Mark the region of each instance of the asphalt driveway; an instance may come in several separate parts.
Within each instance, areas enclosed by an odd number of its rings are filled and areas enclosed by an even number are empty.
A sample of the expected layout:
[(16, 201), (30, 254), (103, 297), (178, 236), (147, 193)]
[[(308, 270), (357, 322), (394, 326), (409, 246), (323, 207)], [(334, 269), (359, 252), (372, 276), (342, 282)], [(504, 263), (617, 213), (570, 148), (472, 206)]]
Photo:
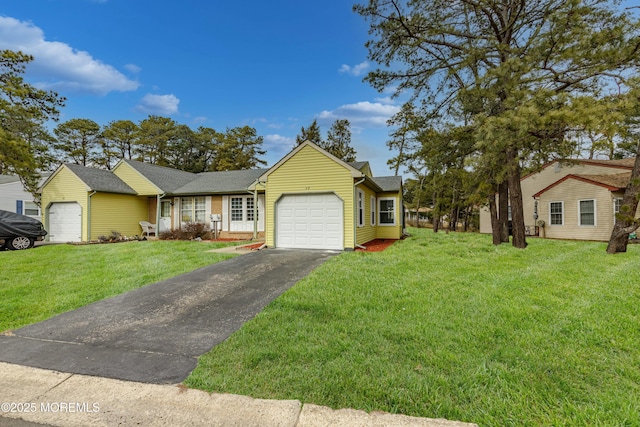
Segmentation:
[(185, 379), (197, 364), (197, 358), (225, 339), (245, 322), (255, 316), (270, 302), (336, 253), (328, 251), (268, 249), (243, 255), (212, 265), (56, 316), (48, 320), (13, 331), (11, 335), (0, 336), (0, 361), (66, 372), (157, 384), (178, 383)]

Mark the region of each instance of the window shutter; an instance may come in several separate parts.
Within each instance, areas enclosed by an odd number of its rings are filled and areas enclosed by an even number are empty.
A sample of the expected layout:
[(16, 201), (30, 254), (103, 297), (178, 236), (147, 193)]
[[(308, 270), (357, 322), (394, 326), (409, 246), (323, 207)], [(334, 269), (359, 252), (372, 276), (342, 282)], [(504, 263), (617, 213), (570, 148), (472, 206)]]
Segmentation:
[(16, 213), (21, 214), (23, 214), (23, 201), (21, 200), (16, 200)]

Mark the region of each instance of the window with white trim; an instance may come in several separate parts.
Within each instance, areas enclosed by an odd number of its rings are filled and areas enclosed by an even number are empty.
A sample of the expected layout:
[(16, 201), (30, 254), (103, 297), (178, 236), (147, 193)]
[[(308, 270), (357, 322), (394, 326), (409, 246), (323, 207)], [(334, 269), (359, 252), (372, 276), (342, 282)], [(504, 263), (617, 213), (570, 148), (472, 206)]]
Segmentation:
[(376, 220), (376, 199), (374, 196), (370, 196), (370, 224), (371, 226), (375, 226)]
[(549, 202), (549, 211), (550, 225), (563, 225), (563, 202)]
[(614, 224), (617, 220), (617, 214), (620, 213), (621, 208), (623, 199), (621, 198), (616, 198), (613, 200), (614, 216)]
[(364, 193), (361, 189), (357, 189), (357, 206), (358, 224), (359, 228), (364, 226)]
[(37, 204), (31, 201), (24, 201), (23, 204), (23, 215), (32, 216), (40, 216), (41, 214), (40, 209)]
[(231, 197), (231, 221), (244, 221), (243, 211), (244, 213), (243, 204), (243, 197)]
[(250, 197), (246, 198), (246, 215), (247, 221), (253, 221), (254, 219), (254, 201), (253, 197)]
[(378, 201), (379, 212), (378, 219), (379, 217), (378, 224), (382, 226), (391, 226), (396, 225), (396, 217), (395, 210), (396, 198), (380, 198)]
[(203, 197), (184, 197), (180, 199), (180, 203), (181, 217), (182, 222), (193, 222), (204, 223), (206, 220), (206, 197), (202, 196)]
[(589, 200), (579, 200), (579, 224), (582, 226), (595, 226), (596, 222), (595, 200), (593, 198)]

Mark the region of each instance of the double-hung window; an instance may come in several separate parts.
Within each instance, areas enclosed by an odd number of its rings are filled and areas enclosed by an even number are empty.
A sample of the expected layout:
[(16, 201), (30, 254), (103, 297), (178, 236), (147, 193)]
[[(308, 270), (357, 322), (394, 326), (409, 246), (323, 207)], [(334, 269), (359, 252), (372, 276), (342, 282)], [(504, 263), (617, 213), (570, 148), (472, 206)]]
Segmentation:
[(596, 219), (595, 204), (595, 200), (591, 199), (592, 200), (579, 200), (579, 222), (581, 226), (594, 226), (596, 223)]
[(376, 220), (376, 199), (374, 196), (370, 196), (370, 224), (371, 226), (375, 226)]
[(620, 213), (621, 208), (623, 199), (621, 198), (616, 198), (613, 200), (614, 214), (614, 224), (617, 220), (617, 214)]
[(395, 210), (396, 198), (380, 198), (378, 203), (379, 209), (379, 219), (378, 224), (382, 226), (391, 226), (396, 225), (396, 214)]
[(563, 202), (550, 202), (549, 206), (550, 216), (550, 225), (563, 225)]
[(364, 224), (364, 217), (365, 213), (364, 200), (364, 193), (361, 189), (357, 189), (357, 204), (358, 226), (363, 228)]
[(204, 223), (206, 220), (206, 197), (183, 197), (180, 202), (181, 206), (181, 216), (182, 222), (193, 222)]

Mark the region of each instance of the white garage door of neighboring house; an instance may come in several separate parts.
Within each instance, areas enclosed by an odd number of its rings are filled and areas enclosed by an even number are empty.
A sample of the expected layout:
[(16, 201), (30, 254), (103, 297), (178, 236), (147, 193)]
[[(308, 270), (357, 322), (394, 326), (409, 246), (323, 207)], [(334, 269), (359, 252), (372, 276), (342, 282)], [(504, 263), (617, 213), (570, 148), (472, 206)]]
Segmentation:
[(334, 194), (308, 194), (306, 195), (285, 195), (277, 202), (276, 213), (276, 247), (285, 248), (334, 249), (344, 250), (343, 235), (343, 201)]
[(82, 233), (81, 231), (82, 225), (81, 208), (79, 204), (75, 203), (52, 203), (49, 208), (49, 225), (48, 236), (50, 241), (55, 242), (80, 242)]

